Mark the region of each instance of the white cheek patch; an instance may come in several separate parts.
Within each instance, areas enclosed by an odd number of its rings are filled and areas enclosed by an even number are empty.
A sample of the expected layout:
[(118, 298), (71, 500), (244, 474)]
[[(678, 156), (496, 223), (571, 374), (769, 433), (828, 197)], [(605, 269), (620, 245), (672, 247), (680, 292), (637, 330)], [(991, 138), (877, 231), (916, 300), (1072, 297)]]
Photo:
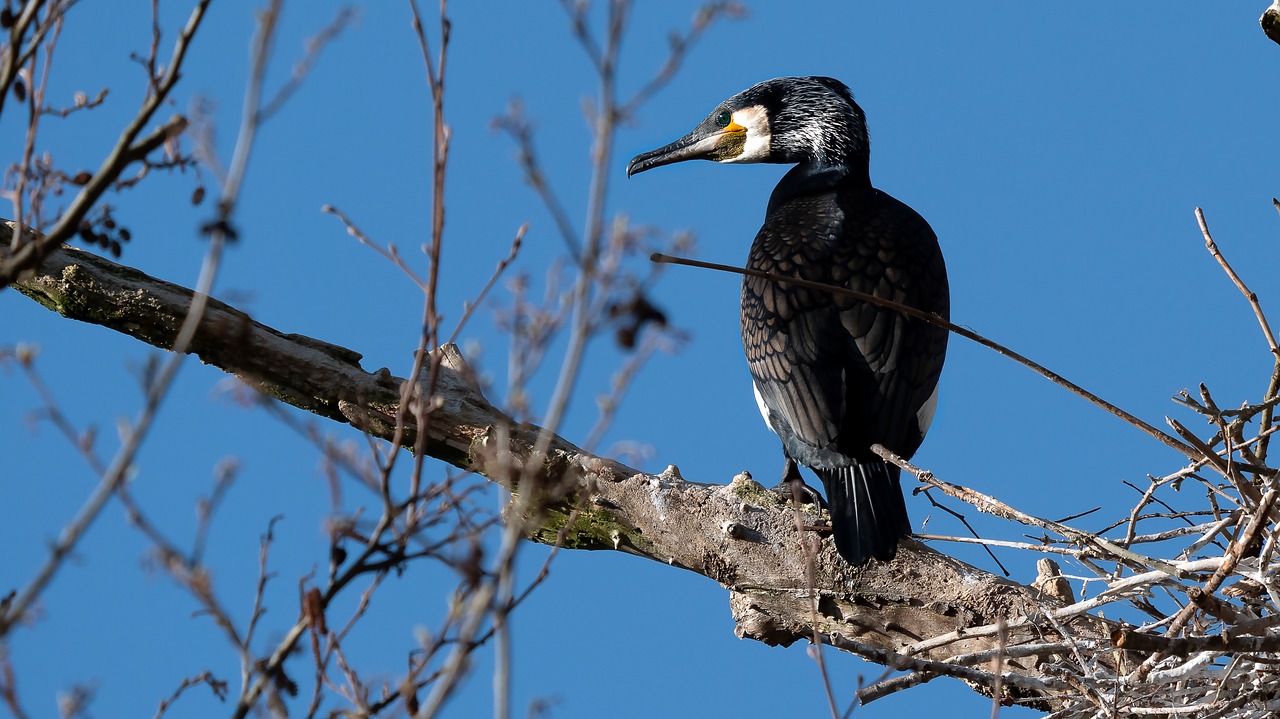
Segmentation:
[(746, 136), (742, 153), (731, 159), (723, 160), (727, 163), (745, 163), (760, 162), (767, 159), (771, 151), (771, 135), (767, 112), (763, 106), (754, 106), (736, 110), (732, 116), (732, 123), (745, 128)]

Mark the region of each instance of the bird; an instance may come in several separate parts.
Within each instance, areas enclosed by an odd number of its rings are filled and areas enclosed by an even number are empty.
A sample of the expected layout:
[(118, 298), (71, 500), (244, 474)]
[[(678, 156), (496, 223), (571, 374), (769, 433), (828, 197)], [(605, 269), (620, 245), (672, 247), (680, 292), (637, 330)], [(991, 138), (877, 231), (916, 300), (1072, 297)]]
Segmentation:
[[(755, 397), (766, 424), (781, 440), (785, 462), (780, 488), (817, 493), (805, 484), (796, 463), (810, 468), (822, 480), (836, 551), (855, 568), (871, 560), (891, 561), (911, 527), (900, 485), (900, 469), (872, 451), (877, 443), (908, 460), (919, 447), (934, 417), (948, 337), (945, 327), (846, 295), (756, 275), (745, 275), (741, 287), (741, 334)], [(919, 213), (871, 184), (869, 141), (865, 114), (846, 85), (828, 76), (781, 77), (761, 82), (723, 101), (689, 133), (668, 145), (635, 156), (626, 167), (628, 177), (665, 165), (699, 158), (724, 163), (792, 163), (773, 191), (746, 261), (747, 270), (837, 286), (893, 301), (949, 321), (949, 288), (944, 260), (935, 232)]]

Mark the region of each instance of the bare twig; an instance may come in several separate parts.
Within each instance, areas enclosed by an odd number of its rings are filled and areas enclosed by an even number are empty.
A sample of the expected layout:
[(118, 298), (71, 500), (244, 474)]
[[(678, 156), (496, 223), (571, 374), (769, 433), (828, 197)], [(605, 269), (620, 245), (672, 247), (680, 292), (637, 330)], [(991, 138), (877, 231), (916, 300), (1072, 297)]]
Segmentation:
[(210, 671), (204, 671), (195, 676), (185, 678), (169, 697), (161, 701), (154, 718), (160, 719), (177, 701), (188, 689), (203, 684), (208, 686), (216, 698), (223, 701), (227, 693), (227, 682), (217, 679)]
[[(1263, 401), (1266, 406), (1261, 412), (1260, 426), (1264, 431), (1270, 429), (1274, 410), (1274, 402), (1280, 394), (1280, 349), (1256, 294), (1248, 288), (1223, 255), (1211, 235), (1202, 208), (1196, 208), (1195, 215), (1205, 241), (1206, 248), (1224, 271), (1248, 301), (1252, 309), (1266, 340), (1270, 351), (1275, 359), (1272, 374)], [(1260, 459), (1265, 460), (1269, 441), (1264, 438), (1259, 443), (1257, 454)]]
[[(1232, 542), (1220, 565), (1202, 588), (1207, 595), (1216, 592), (1226, 578), (1230, 576), (1246, 550), (1257, 538), (1264, 525), (1270, 521), (1270, 514), (1280, 494), (1280, 487), (1273, 486), (1266, 492), (1252, 516), (1248, 525), (1237, 541)], [(1178, 612), (1166, 631), (1167, 635), (1174, 636), (1185, 627), (1197, 610), (1195, 603), (1190, 603)], [(1139, 681), (1145, 679), (1160, 658), (1162, 653), (1156, 652), (1134, 671), (1133, 678)]]
[[(933, 675), (952, 676), (993, 688), (1001, 683), (1043, 694), (1072, 691), (1071, 685), (1064, 681), (1053, 679), (1038, 679), (1012, 672), (992, 673), (946, 662), (918, 659), (905, 654), (880, 649), (843, 637), (835, 636), (826, 638), (833, 645), (877, 662), (888, 665), (900, 670), (910, 670)], [(858, 698), (865, 704), (904, 688), (886, 683), (879, 683), (858, 691)], [(921, 683), (928, 680), (922, 677), (915, 683)]]
[(1183, 576), (1182, 571), (1173, 565), (1150, 557), (1144, 557), (1094, 534), (1073, 528), (1060, 523), (1026, 514), (992, 497), (961, 486), (942, 481), (929, 472), (916, 467), (881, 445), (874, 445), (871, 450), (887, 461), (915, 475), (922, 483), (940, 489), (948, 495), (966, 502), (989, 514), (1055, 532), (1084, 546), (1091, 546), (1119, 559), (1133, 561), (1142, 566), (1150, 566), (1165, 572), (1172, 576)]
[(331, 23), (306, 41), (304, 55), (294, 66), (289, 80), (277, 90), (274, 96), (262, 105), (259, 111), (259, 122), (265, 122), (277, 113), (302, 86), (327, 46), (332, 42), (353, 22), (358, 18), (358, 11), (352, 6), (341, 6)]
[[(1223, 255), (1211, 235), (1202, 209), (1197, 207), (1195, 211), (1196, 218), (1205, 240), (1206, 248), (1244, 296), (1249, 303), (1261, 328), (1269, 348), (1273, 355), (1280, 359), (1280, 349), (1259, 302), (1257, 294), (1248, 288)], [(1275, 394), (1269, 394), (1265, 399), (1270, 400)]]
[[(0, 289), (7, 287), (23, 273), (30, 270), (79, 230), (81, 223), (101, 196), (130, 164), (140, 161), (187, 127), (185, 118), (176, 116), (142, 139), (138, 139), (178, 81), (188, 49), (211, 0), (200, 0), (179, 35), (163, 76), (155, 84), (155, 92), (148, 95), (138, 113), (121, 134), (116, 144), (97, 171), (89, 178), (56, 224), (44, 235), (26, 237), (22, 227), (18, 226), (15, 237), (25, 238), (0, 266)], [(0, 69), (0, 87), (3, 83), (4, 71)]]
[(211, 240), (189, 310), (173, 346), (174, 355), (170, 356), (147, 388), (144, 406), (126, 433), (124, 442), (93, 492), (74, 519), (64, 527), (61, 536), (51, 549), (50, 557), (30, 582), (0, 616), (0, 636), (5, 635), (23, 616), (41, 594), (104, 508), (107, 502), (131, 471), (134, 458), (150, 428), (160, 404), (164, 399), (200, 323), (219, 266), (223, 242), (221, 237), (215, 236)]
[(761, 278), (851, 297), (855, 299), (891, 309), (945, 329), (988, 348), (1022, 365), (1123, 420), (1190, 458), (1197, 458), (1200, 453), (1195, 449), (1096, 395), (1075, 384), (1028, 358), (971, 330), (943, 319), (935, 314), (926, 312), (883, 298), (841, 287), (742, 268), (655, 253), (650, 257), (653, 262), (677, 264)]

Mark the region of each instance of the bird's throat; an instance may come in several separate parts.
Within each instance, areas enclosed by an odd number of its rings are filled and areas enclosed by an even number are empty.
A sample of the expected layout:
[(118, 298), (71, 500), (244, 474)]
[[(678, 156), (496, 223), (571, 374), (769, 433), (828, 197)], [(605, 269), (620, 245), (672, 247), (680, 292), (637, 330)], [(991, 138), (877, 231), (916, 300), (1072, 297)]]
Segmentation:
[(848, 164), (829, 164), (813, 162), (806, 162), (797, 165), (785, 174), (773, 191), (768, 206), (768, 213), (790, 200), (799, 197), (827, 192), (839, 186), (865, 187), (870, 189), (869, 168), (864, 167), (860, 169)]

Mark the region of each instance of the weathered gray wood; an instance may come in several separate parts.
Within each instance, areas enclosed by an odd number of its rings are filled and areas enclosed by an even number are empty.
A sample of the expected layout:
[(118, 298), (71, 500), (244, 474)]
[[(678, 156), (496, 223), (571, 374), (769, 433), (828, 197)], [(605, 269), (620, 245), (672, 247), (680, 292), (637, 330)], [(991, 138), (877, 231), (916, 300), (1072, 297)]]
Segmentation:
[[(655, 476), (588, 453), (557, 436), (537, 473), (541, 487), (556, 488), (558, 500), (529, 535), (539, 542), (561, 541), (566, 548), (624, 551), (704, 575), (726, 587), (739, 636), (781, 646), (819, 634), (884, 663), (921, 640), (957, 632), (956, 640), (918, 652), (913, 658), (932, 661), (1000, 647), (995, 632), (966, 637), (965, 630), (1002, 621), (1010, 625), (1004, 647), (1061, 640), (1051, 623), (1036, 618), (1063, 605), (1055, 599), (955, 560), (910, 539), (904, 542), (895, 561), (852, 568), (840, 560), (830, 542), (799, 526), (819, 521), (817, 514), (785, 506), (744, 473), (726, 485), (689, 482), (673, 466)], [(282, 401), (383, 438), (392, 437), (404, 381), (383, 370), (369, 372), (360, 367), (358, 353), (311, 338), (278, 332), (225, 303), (212, 301), (192, 346), (192, 354)], [(51, 254), (35, 274), (15, 284), (17, 290), (66, 317), (108, 327), (160, 348), (170, 347), (190, 303), (191, 291), (83, 251), (65, 247)], [(424, 452), (506, 484), (532, 459), (540, 428), (515, 424), (476, 390), (457, 348), (446, 346), (434, 354), (441, 362)], [(1104, 622), (1084, 615), (1067, 621), (1076, 641), (1107, 641)], [(1031, 658), (1005, 659), (1004, 667), (1030, 680), (1061, 683)], [(1064, 708), (1058, 700), (1040, 703), (1046, 709)], [(408, 446), (417, 433), (409, 426)]]

